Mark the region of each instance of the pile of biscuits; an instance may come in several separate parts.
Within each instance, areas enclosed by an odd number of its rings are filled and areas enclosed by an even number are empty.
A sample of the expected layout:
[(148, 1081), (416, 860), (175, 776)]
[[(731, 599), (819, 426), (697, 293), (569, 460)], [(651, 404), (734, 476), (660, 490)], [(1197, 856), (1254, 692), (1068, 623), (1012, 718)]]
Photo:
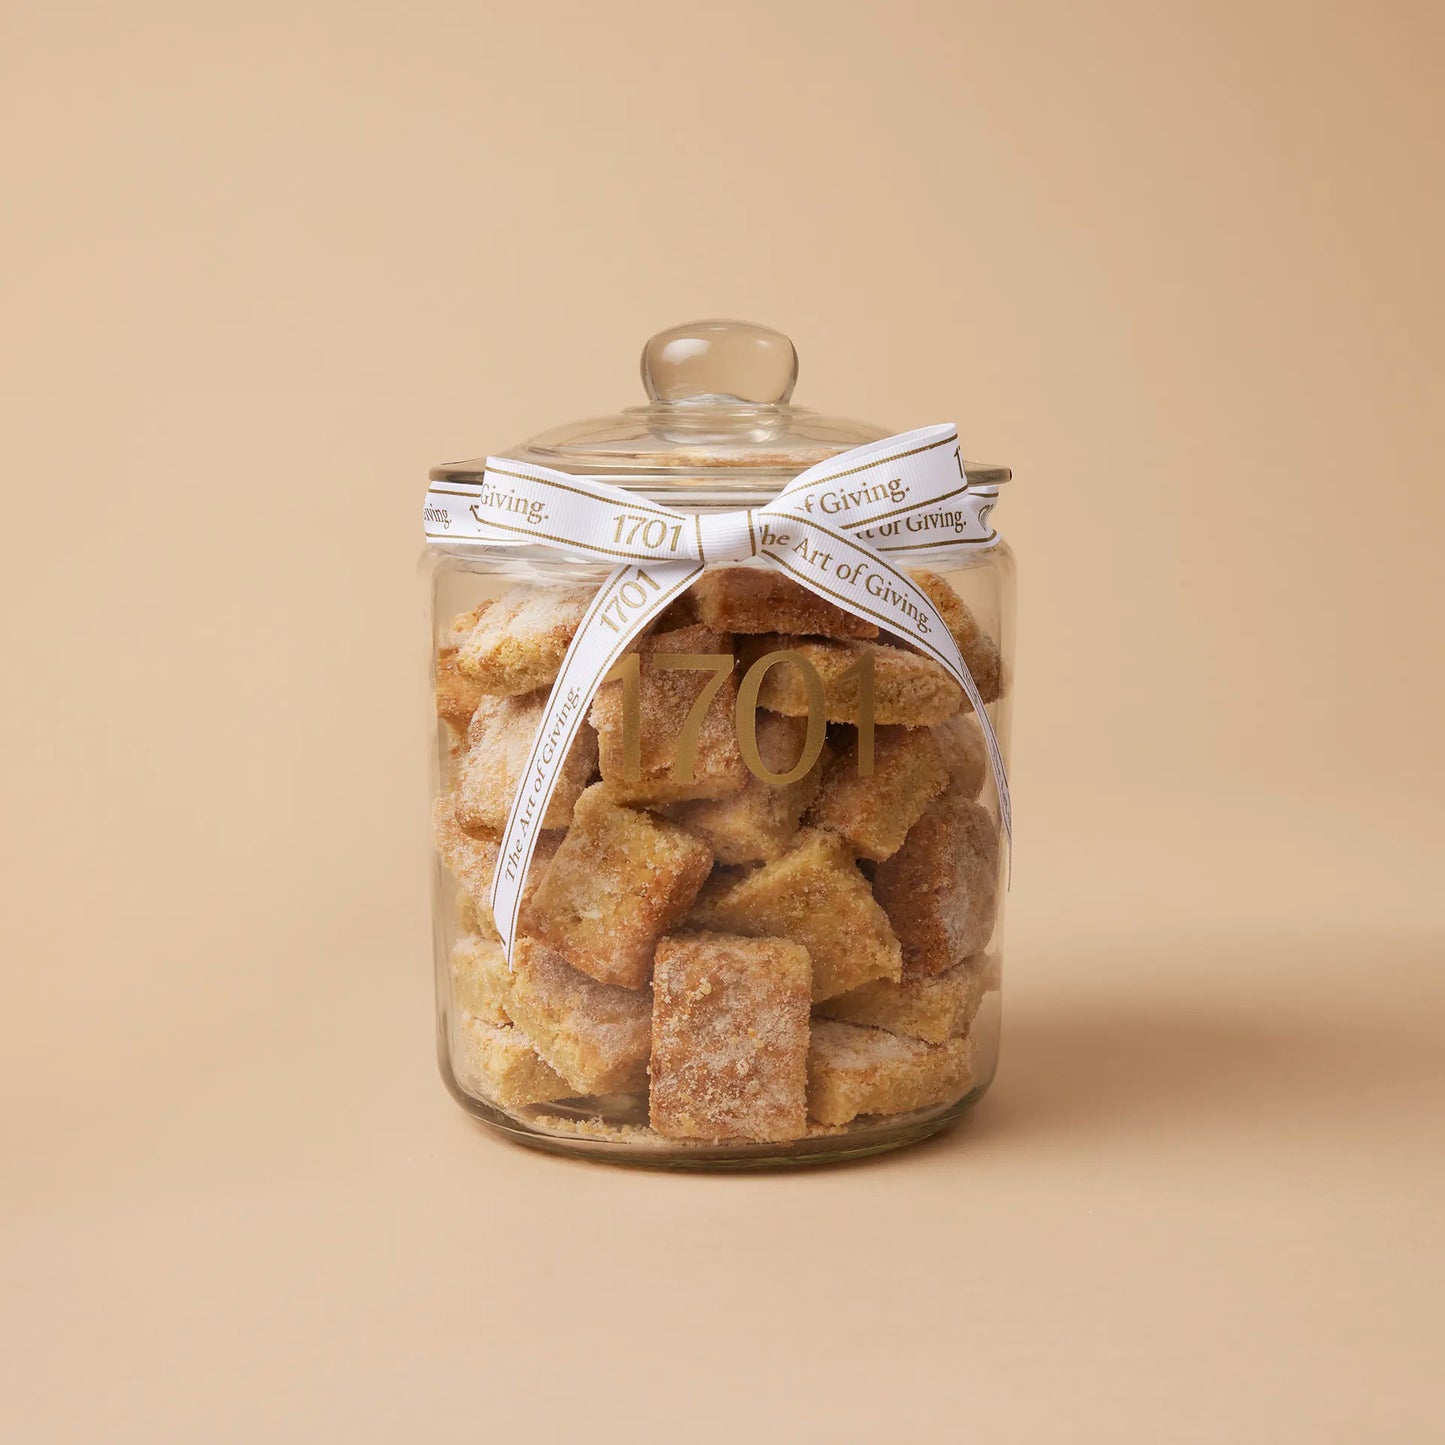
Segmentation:
[[(460, 930), (449, 957), (452, 1069), (461, 1089), (523, 1119), (559, 1102), (603, 1120), (643, 1100), (655, 1140), (772, 1143), (956, 1101), (972, 1088), (977, 1063), (968, 1031), (994, 973), (987, 949), (996, 919), (999, 849), (995, 818), (978, 800), (988, 772), (983, 740), (963, 691), (935, 661), (801, 587), (771, 565), (712, 568), (636, 642), (638, 690), (628, 703), (621, 678), (602, 685), (561, 772), (524, 892), (512, 968), (507, 967), (488, 906), (501, 832), (563, 657), (595, 589), (522, 584), (454, 621), (441, 638), (436, 663), (437, 711), (454, 738), (434, 819), (438, 855), (455, 884)], [(951, 629), (986, 702), (1002, 691), (998, 648), (940, 576), (914, 572)], [(813, 670), (781, 662), (763, 673), (746, 763), (735, 716), (738, 680), (752, 660), (783, 649), (803, 655)], [(724, 677), (664, 661), (669, 654), (734, 655), (740, 665)], [(778, 783), (800, 767), (820, 689), (826, 739), (811, 769)], [(871, 709), (860, 707), (860, 660), (872, 679)], [(688, 766), (677, 766), (689, 717)], [(703, 688), (717, 689), (697, 722)]]

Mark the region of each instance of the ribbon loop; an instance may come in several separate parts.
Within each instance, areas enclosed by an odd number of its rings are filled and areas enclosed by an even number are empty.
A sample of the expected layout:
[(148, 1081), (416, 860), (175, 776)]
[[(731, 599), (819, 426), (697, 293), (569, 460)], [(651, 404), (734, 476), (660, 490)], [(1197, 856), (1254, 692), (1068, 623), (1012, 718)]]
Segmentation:
[(435, 482), (426, 496), (425, 535), (433, 545), (507, 549), (532, 545), (609, 562), (614, 568), (583, 618), (556, 679), (503, 834), (492, 894), (496, 925), (510, 959), (517, 926), (522, 886), (561, 767), (600, 682), (633, 641), (708, 565), (766, 558), (809, 590), (905, 640), (943, 667), (970, 698), (994, 774), (1004, 835), (1011, 839), (1011, 801), (1000, 746), (978, 689), (946, 623), (923, 588), (891, 556), (921, 563), (931, 551), (991, 547), (998, 540), (987, 519), (997, 499), (997, 485), (972, 485), (966, 475), (955, 427), (933, 426), (866, 444), (807, 468), (764, 507), (726, 511), (682, 511), (605, 482), (506, 459), (489, 458), (481, 482)]

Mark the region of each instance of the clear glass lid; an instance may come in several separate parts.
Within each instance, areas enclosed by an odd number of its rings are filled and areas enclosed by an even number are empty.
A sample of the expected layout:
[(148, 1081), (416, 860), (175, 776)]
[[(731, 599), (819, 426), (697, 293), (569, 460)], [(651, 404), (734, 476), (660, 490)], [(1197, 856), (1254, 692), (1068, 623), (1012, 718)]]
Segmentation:
[[(715, 472), (704, 479), (697, 473), (726, 468), (729, 488), (779, 486), (803, 470), (842, 451), (887, 436), (894, 430), (848, 419), (825, 416), (790, 403), (798, 372), (797, 352), (790, 338), (765, 326), (732, 320), (703, 320), (673, 327), (652, 337), (643, 348), (640, 370), (649, 401), (614, 414), (565, 424), (539, 434), (502, 455), (575, 474), (599, 476), (649, 489), (715, 488), (722, 479)], [(484, 470), (484, 458), (434, 468), (431, 478), (475, 479)], [(968, 467), (970, 477), (1008, 479), (1007, 469)]]

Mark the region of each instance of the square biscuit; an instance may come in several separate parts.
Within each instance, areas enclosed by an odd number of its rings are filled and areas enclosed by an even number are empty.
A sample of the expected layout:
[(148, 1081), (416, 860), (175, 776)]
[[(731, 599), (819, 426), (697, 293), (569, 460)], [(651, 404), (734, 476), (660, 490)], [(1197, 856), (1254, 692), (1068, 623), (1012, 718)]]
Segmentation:
[(453, 948), (450, 960), (451, 1000), (456, 1010), (488, 1023), (500, 1025), (512, 1022), (506, 1010), (506, 1000), (510, 990), (511, 976), (505, 955), (499, 942), (478, 935), (461, 938)]
[(676, 824), (614, 802), (602, 783), (585, 790), (576, 804), (572, 823), (522, 915), (524, 929), (560, 953), (575, 967), (601, 982), (638, 990), (647, 986), (657, 942), (687, 913), (712, 867), (712, 854), (704, 842)]
[(476, 707), (482, 696), (479, 687), (461, 673), (457, 665), (457, 648), (440, 649), (436, 658), (434, 681), (435, 700), (437, 716), (458, 736), (464, 735)]
[[(745, 670), (770, 652), (795, 651), (813, 667), (821, 680), (824, 712), (828, 721), (858, 724), (860, 720), (860, 675), (862, 666), (872, 662), (875, 723), (915, 727), (933, 725), (958, 712), (965, 700), (963, 691), (940, 664), (909, 649), (876, 642), (822, 640), (773, 634), (745, 640), (740, 647), (740, 663)], [(761, 681), (758, 700), (762, 707), (791, 716), (807, 716), (810, 700), (805, 674), (794, 664), (784, 660), (770, 667)]]
[(701, 622), (722, 632), (745, 634), (783, 633), (804, 634), (837, 639), (871, 639), (878, 636), (878, 627), (810, 591), (773, 566), (751, 565), (708, 569), (691, 589)]
[(805, 1134), (811, 969), (806, 949), (786, 940), (701, 933), (665, 938), (658, 944), (653, 989), (650, 1109), (651, 1128), (666, 1137), (720, 1140), (786, 1141)]
[(940, 974), (984, 950), (992, 934), (997, 910), (999, 852), (997, 828), (989, 812), (977, 803), (946, 795), (928, 808), (895, 854), (878, 864), (874, 876), (874, 892), (901, 943), (905, 977)]
[(452, 1064), (457, 1083), (464, 1091), (508, 1109), (572, 1097), (577, 1092), (539, 1057), (525, 1033), (512, 1025), (500, 1025), (464, 1014), (457, 1023)]
[[(997, 643), (983, 631), (973, 613), (941, 575), (924, 569), (911, 571), (911, 578), (928, 596), (948, 627), (985, 704), (996, 701), (1003, 691), (1001, 657)], [(965, 698), (964, 709), (972, 711), (971, 702)]]
[(808, 1106), (810, 1118), (824, 1125), (841, 1126), (861, 1115), (889, 1115), (954, 1102), (968, 1092), (973, 1076), (973, 1048), (970, 1040), (959, 1036), (937, 1046), (874, 1028), (818, 1018), (813, 1022), (808, 1062)]
[(474, 626), (457, 648), (456, 667), (484, 694), (502, 696), (528, 693), (551, 686), (580, 623), (597, 590), (591, 586), (548, 586), (521, 584), (504, 593), (481, 612)]
[(594, 698), (589, 717), (599, 736), (600, 773), (617, 801), (653, 803), (724, 796), (740, 789), (749, 777), (737, 745), (734, 716), (737, 693), (735, 677), (730, 669), (703, 712), (690, 763), (686, 756), (687, 726), (705, 689), (717, 682), (716, 674), (700, 668), (674, 667), (658, 659), (688, 654), (727, 658), (731, 665), (732, 638), (702, 625), (644, 635), (633, 648), (639, 658), (636, 777), (629, 776), (625, 681), (604, 683)]
[(873, 771), (867, 776), (861, 775), (858, 734), (855, 730), (831, 762), (807, 817), (810, 825), (843, 837), (855, 855), (877, 861), (893, 855), (929, 803), (949, 785), (949, 773), (933, 729), (886, 726), (876, 727), (873, 738)]
[[(540, 727), (547, 713), (548, 691), (505, 697), (486, 696), (479, 700), (466, 731), (466, 748), (457, 777), (455, 809), (458, 822), (468, 831), (501, 832), (504, 828)], [(595, 775), (598, 738), (584, 719), (560, 773), (542, 825), (544, 829), (566, 828), (577, 799)]]
[(652, 1003), (650, 993), (601, 983), (570, 966), (562, 956), (534, 939), (522, 938), (516, 945), (506, 1012), (526, 1032), (538, 1054), (569, 1083), (569, 1095), (595, 1095), (645, 1090), (651, 1041)]
[(939, 723), (933, 730), (942, 757), (949, 774), (948, 793), (970, 801), (978, 799), (988, 775), (989, 765), (985, 744), (976, 716), (970, 711)]
[[(437, 852), (443, 864), (456, 880), (466, 904), (459, 914), (466, 930), (493, 938), (497, 936), (491, 904), (491, 888), (500, 854), (500, 837), (491, 833), (469, 834), (456, 820), (456, 794), (446, 793), (437, 798), (433, 806), (433, 831)], [(523, 906), (535, 894), (561, 841), (558, 833), (544, 833), (539, 838), (524, 887)]]
[(812, 995), (815, 1001), (841, 994), (877, 977), (899, 979), (902, 961), (897, 937), (842, 840), (819, 830), (802, 829), (782, 857), (762, 865), (730, 885), (710, 892), (694, 909), (689, 923), (701, 928), (746, 936), (790, 939), (806, 948), (812, 964)]
[(986, 992), (988, 977), (981, 958), (961, 963), (939, 975), (904, 979), (900, 982), (877, 980), (818, 1004), (815, 1012), (824, 1017), (875, 1028), (937, 1044), (967, 1032)]
[[(720, 864), (740, 864), (778, 858), (797, 831), (801, 816), (817, 792), (828, 756), (826, 748), (812, 768), (792, 783), (775, 784), (751, 774), (741, 790), (724, 797), (668, 805), (663, 812), (706, 841)], [(755, 734), (759, 760), (769, 773), (785, 775), (801, 762), (807, 731), (806, 720), (760, 710), (755, 715)]]

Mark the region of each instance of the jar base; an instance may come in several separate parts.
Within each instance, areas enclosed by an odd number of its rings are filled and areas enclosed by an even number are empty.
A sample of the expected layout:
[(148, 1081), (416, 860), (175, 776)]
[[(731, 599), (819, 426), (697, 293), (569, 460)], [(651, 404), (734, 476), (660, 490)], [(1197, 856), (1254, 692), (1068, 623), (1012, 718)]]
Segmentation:
[(471, 1115), (514, 1143), (545, 1152), (599, 1163), (667, 1170), (700, 1171), (761, 1170), (840, 1163), (896, 1150), (948, 1130), (988, 1090), (987, 1078), (954, 1103), (897, 1115), (882, 1116), (836, 1128), (819, 1127), (807, 1137), (786, 1143), (700, 1142), (661, 1138), (640, 1124), (612, 1123), (595, 1115), (554, 1113), (539, 1105), (537, 1114), (518, 1117), (462, 1090), (444, 1063), (442, 1070), (450, 1092)]

